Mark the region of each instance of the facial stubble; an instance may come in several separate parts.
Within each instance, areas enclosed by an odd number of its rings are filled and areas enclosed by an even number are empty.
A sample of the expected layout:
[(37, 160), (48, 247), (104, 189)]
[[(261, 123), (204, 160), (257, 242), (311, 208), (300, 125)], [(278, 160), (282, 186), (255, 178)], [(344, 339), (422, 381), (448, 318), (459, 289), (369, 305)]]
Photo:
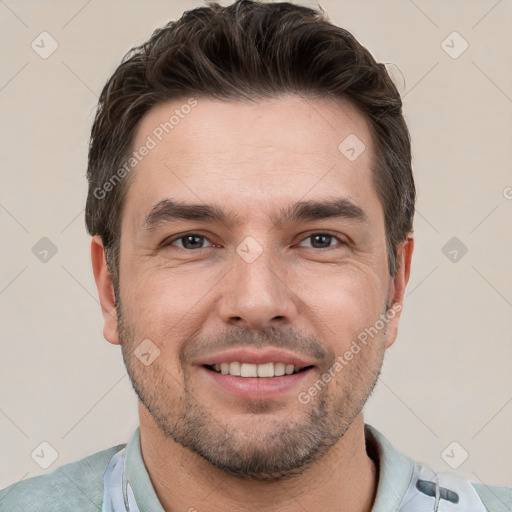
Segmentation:
[[(180, 353), (181, 372), (173, 374), (166, 366), (166, 362), (161, 355), (150, 366), (145, 366), (134, 354), (134, 350), (144, 337), (138, 336), (135, 328), (123, 315), (121, 301), (118, 299), (117, 307), (119, 336), (124, 361), (134, 390), (165, 437), (198, 455), (216, 467), (238, 478), (262, 481), (281, 481), (303, 473), (325, 455), (346, 432), (372, 393), (380, 374), (384, 349), (378, 351), (376, 356), (364, 358), (360, 352), (343, 371), (307, 405), (293, 398), (292, 411), (285, 417), (273, 415), (277, 405), (274, 401), (245, 399), (240, 401), (240, 414), (251, 415), (250, 426), (238, 427), (233, 418), (225, 414), (215, 415), (214, 405), (201, 402), (200, 395), (191, 380), (186, 349)], [(335, 353), (326, 354), (319, 341), (314, 338), (305, 338), (294, 332), (271, 328), (255, 333), (242, 329), (211, 341), (202, 340), (201, 345), (228, 345), (234, 339), (239, 347), (242, 341), (250, 339), (253, 344), (284, 347), (308, 346), (317, 357), (322, 354), (324, 363), (316, 369), (319, 380), (334, 363)], [(332, 388), (342, 383), (346, 388), (337, 396), (332, 393)], [(194, 343), (196, 338), (184, 342), (184, 347)], [(283, 407), (290, 406), (285, 400)], [(301, 414), (297, 418), (297, 408)]]

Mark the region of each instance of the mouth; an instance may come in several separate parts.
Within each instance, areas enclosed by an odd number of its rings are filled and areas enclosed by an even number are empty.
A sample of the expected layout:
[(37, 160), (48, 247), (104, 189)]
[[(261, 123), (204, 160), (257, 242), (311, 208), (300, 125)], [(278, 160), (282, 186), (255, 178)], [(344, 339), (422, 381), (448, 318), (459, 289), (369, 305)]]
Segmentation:
[(260, 364), (244, 363), (233, 361), (229, 363), (205, 364), (198, 367), (201, 371), (199, 372), (200, 378), (204, 380), (204, 387), (220, 394), (248, 400), (268, 400), (280, 398), (287, 394), (291, 397), (294, 395), (298, 396), (301, 389), (305, 388), (308, 378), (313, 375), (315, 366), (311, 365), (305, 366), (297, 366), (289, 364), (268, 362)]
[(307, 358), (300, 354), (272, 347), (267, 347), (257, 350), (252, 347), (241, 347), (215, 354), (206, 355), (200, 360), (192, 363), (199, 371), (198, 378), (202, 380), (204, 387), (218, 397), (226, 396), (255, 400), (263, 400), (283, 397), (286, 394), (299, 393), (302, 387), (313, 378), (317, 368), (312, 359)]

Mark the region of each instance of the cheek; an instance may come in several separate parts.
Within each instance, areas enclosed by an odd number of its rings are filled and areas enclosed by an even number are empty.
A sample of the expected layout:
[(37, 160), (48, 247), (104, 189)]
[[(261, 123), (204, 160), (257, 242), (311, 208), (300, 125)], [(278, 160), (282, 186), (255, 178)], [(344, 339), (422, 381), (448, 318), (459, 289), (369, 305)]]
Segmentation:
[(152, 269), (152, 272), (131, 273), (131, 280), (122, 290), (123, 313), (137, 333), (138, 337), (149, 338), (158, 346), (161, 351), (169, 353), (178, 351), (180, 340), (184, 340), (198, 329), (206, 319), (207, 292), (213, 288), (218, 279), (206, 272), (177, 272), (170, 269)]
[(366, 328), (372, 326), (378, 317), (384, 310), (386, 298), (386, 290), (385, 285), (376, 273), (356, 265), (352, 265), (344, 267), (334, 268), (327, 272), (325, 268), (314, 273), (297, 275), (295, 287), (299, 290), (298, 295), (305, 304), (305, 313), (326, 339), (335, 339), (340, 348), (348, 344)]
[[(194, 264), (168, 269), (165, 264), (145, 269), (142, 264), (135, 273), (136, 264), (123, 266), (121, 282), (121, 294), (124, 313), (136, 330), (138, 337), (149, 338), (164, 352), (177, 352), (186, 339), (211, 322), (217, 323), (216, 310), (219, 302), (233, 300), (238, 281), (229, 274), (230, 265), (214, 264)], [(288, 264), (280, 269), (274, 267), (283, 283), (282, 289), (284, 299), (294, 303), (294, 317), (289, 319), (294, 328), (313, 333), (337, 353), (342, 352), (361, 331), (373, 324), (383, 309), (385, 301), (385, 283), (370, 261), (352, 261), (342, 264), (321, 263), (308, 261), (297, 264)]]

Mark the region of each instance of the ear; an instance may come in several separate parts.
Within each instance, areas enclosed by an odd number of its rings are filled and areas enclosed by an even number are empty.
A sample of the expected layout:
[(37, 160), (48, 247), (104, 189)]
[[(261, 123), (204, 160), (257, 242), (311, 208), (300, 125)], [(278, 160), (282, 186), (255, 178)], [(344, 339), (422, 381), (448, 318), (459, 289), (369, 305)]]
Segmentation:
[(414, 243), (413, 233), (409, 233), (406, 240), (397, 249), (397, 272), (391, 279), (389, 290), (389, 308), (387, 312), (388, 323), (387, 324), (387, 335), (386, 348), (390, 347), (396, 339), (398, 330), (398, 325), (402, 309), (403, 300), (405, 295), (405, 290), (409, 280)]
[(115, 297), (113, 284), (107, 268), (104, 247), (100, 236), (93, 236), (91, 243), (91, 257), (94, 276), (98, 292), (104, 320), (103, 334), (106, 340), (113, 344), (119, 344), (118, 329), (117, 312), (115, 306)]

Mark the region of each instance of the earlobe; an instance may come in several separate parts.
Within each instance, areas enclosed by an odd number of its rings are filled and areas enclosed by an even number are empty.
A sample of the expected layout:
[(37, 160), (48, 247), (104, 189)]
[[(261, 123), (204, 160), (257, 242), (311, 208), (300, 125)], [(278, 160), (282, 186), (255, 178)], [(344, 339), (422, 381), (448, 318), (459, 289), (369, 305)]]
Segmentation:
[(115, 304), (115, 296), (113, 284), (107, 267), (104, 248), (102, 241), (100, 236), (94, 236), (91, 241), (91, 258), (94, 276), (97, 288), (103, 316), (104, 322), (103, 334), (106, 340), (113, 344), (119, 344), (117, 314)]
[(386, 348), (389, 348), (394, 342), (396, 338), (398, 330), (398, 324), (402, 308), (406, 287), (409, 281), (412, 257), (414, 246), (414, 239), (412, 233), (409, 233), (406, 240), (397, 248), (397, 271), (390, 284), (389, 293), (389, 306), (393, 311), (393, 316), (389, 315), (390, 319), (387, 330), (387, 337)]

